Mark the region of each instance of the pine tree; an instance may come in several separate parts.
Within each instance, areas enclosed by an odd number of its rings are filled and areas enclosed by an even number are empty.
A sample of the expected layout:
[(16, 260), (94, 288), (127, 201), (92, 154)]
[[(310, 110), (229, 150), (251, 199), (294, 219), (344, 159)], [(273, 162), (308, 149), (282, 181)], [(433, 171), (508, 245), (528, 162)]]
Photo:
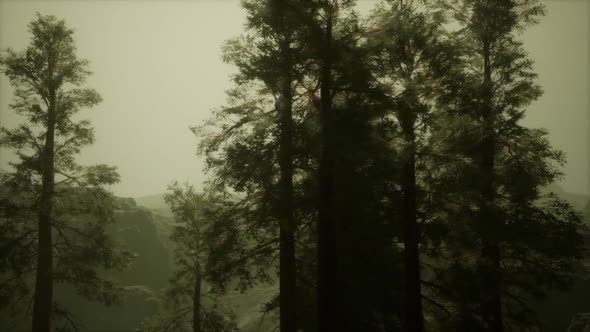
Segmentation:
[(390, 103), (386, 115), (391, 121), (389, 126), (391, 134), (384, 139), (392, 141), (398, 153), (397, 160), (398, 166), (391, 169), (395, 180), (399, 185), (398, 214), (404, 247), (404, 316), (402, 320), (406, 331), (424, 331), (424, 324), (421, 284), (420, 247), (429, 216), (425, 214), (428, 209), (425, 192), (428, 188), (428, 177), (423, 166), (430, 156), (431, 147), (427, 144), (433, 121), (433, 107), (438, 88), (437, 80), (432, 77), (432, 69), (446, 46), (445, 35), (442, 29), (443, 17), (439, 13), (412, 1), (396, 1), (378, 7), (370, 18), (368, 32), (375, 70), (387, 93)]
[[(76, 121), (74, 116), (82, 109), (97, 105), (102, 100), (95, 90), (81, 88), (89, 74), (88, 61), (76, 58), (73, 31), (65, 26), (65, 22), (52, 16), (39, 15), (28, 25), (32, 36), (30, 45), (21, 53), (9, 49), (3, 54), (0, 64), (15, 90), (14, 102), (9, 106), (29, 121), (13, 129), (2, 128), (0, 142), (2, 146), (16, 150), (20, 161), (11, 164), (15, 172), (4, 174), (4, 185), (8, 195), (6, 199), (17, 211), (3, 220), (4, 226), (18, 230), (5, 248), (3, 259), (11, 260), (15, 249), (23, 255), (22, 259), (33, 259), (36, 272), (33, 300), (32, 331), (52, 331), (52, 313), (64, 313), (54, 306), (54, 282), (73, 283), (83, 295), (110, 303), (117, 300), (120, 289), (113, 282), (101, 279), (96, 270), (100, 267), (109, 268), (122, 268), (128, 264), (130, 256), (106, 236), (104, 227), (113, 220), (113, 197), (104, 187), (120, 181), (115, 168), (104, 165), (82, 167), (75, 162), (75, 155), (94, 141), (93, 130), (88, 120)], [(11, 281), (20, 280), (30, 271), (22, 269), (21, 263), (13, 265)], [(36, 213), (37, 224), (30, 222)], [(27, 222), (18, 225), (20, 219)]]
[[(370, 119), (377, 117), (372, 99), (380, 94), (374, 87), (368, 66), (363, 61), (364, 52), (359, 46), (360, 30), (351, 1), (339, 4), (290, 1), (285, 3), (294, 22), (289, 25), (293, 38), (291, 44), (293, 71), (293, 85), (294, 155), (294, 211), (297, 216), (298, 238), (301, 245), (297, 257), (306, 258), (297, 276), (306, 286), (297, 286), (301, 294), (309, 294), (310, 288), (316, 288), (314, 270), (323, 268), (309, 254), (315, 247), (315, 233), (321, 231), (313, 226), (318, 220), (321, 181), (339, 179), (343, 186), (330, 198), (333, 216), (346, 220), (326, 235), (333, 238), (337, 232), (343, 235), (342, 240), (327, 246), (331, 253), (325, 265), (333, 276), (324, 286), (333, 287), (334, 296), (326, 297), (332, 318), (326, 318), (324, 322), (332, 328), (339, 326), (349, 329), (362, 328), (379, 323), (368, 323), (369, 317), (374, 314), (374, 306), (380, 306), (379, 315), (383, 314), (383, 307), (391, 305), (380, 292), (361, 295), (379, 303), (364, 304), (356, 295), (364, 294), (358, 283), (370, 281), (377, 272), (379, 264), (372, 265), (371, 272), (364, 273), (352, 267), (365, 259), (354, 249), (360, 238), (356, 236), (363, 219), (354, 219), (375, 206), (366, 201), (372, 196), (363, 197), (362, 202), (370, 205), (361, 205), (354, 202), (361, 188), (371, 195), (378, 195), (368, 185), (362, 185), (363, 179), (371, 179), (371, 184), (379, 183), (374, 173), (359, 171), (358, 167), (366, 167), (371, 161), (350, 159), (352, 155), (374, 158), (368, 155), (369, 151), (375, 152), (368, 128)], [(278, 201), (280, 170), (277, 166), (279, 157), (275, 151), (280, 151), (280, 122), (277, 117), (275, 100), (280, 100), (276, 87), (284, 72), (278, 62), (280, 46), (274, 38), (273, 30), (262, 24), (266, 7), (257, 2), (248, 2), (253, 22), (259, 24), (252, 34), (230, 42), (226, 50), (226, 58), (241, 68), (235, 80), (240, 86), (230, 92), (229, 106), (220, 110), (209, 124), (216, 133), (210, 134), (203, 128), (197, 131), (205, 138), (201, 146), (214, 173), (212, 184), (232, 193), (236, 200), (225, 218), (246, 223), (237, 232), (249, 237), (251, 233), (256, 235), (250, 240), (260, 245), (247, 250), (241, 249), (244, 261), (265, 265), (264, 260), (251, 258), (274, 243), (272, 221), (283, 213)], [(323, 107), (334, 109), (331, 153), (341, 169), (318, 176), (324, 146), (320, 116)], [(326, 47), (325, 29), (329, 26), (325, 10), (334, 10), (333, 47)], [(380, 237), (380, 241), (366, 247), (366, 253), (384, 250), (390, 258), (390, 238)], [(384, 224), (366, 226), (365, 240), (383, 230)], [(317, 316), (299, 306), (299, 322), (308, 322)], [(322, 70), (327, 54), (333, 52), (334, 62), (329, 71)], [(357, 325), (346, 326), (345, 322), (353, 323), (356, 314), (364, 315)], [(378, 209), (372, 209), (370, 218), (378, 219)], [(229, 259), (232, 270), (236, 271), (236, 261)], [(354, 296), (343, 296), (354, 288)], [(350, 179), (357, 187), (346, 186)], [(339, 257), (347, 258), (342, 264), (338, 263)], [(236, 228), (226, 224), (225, 230)], [(336, 192), (332, 183), (328, 189)], [(322, 82), (329, 82), (329, 89)], [(362, 314), (355, 312), (362, 307)], [(322, 85), (324, 98), (322, 103)]]
[[(210, 278), (209, 269), (209, 258), (212, 239), (219, 234), (209, 234), (212, 221), (208, 216), (207, 210), (215, 208), (215, 204), (211, 197), (196, 192), (193, 186), (187, 184), (183, 185), (173, 182), (164, 198), (174, 217), (174, 228), (170, 239), (175, 243), (174, 254), (174, 260), (176, 268), (174, 275), (170, 280), (171, 285), (166, 294), (166, 299), (168, 303), (166, 310), (144, 323), (143, 327), (148, 331), (187, 331), (187, 325), (191, 326), (190, 332), (210, 332), (215, 331), (228, 332), (237, 330), (231, 309), (222, 303), (218, 298), (222, 291), (213, 287), (207, 282)], [(188, 315), (190, 324), (186, 324)]]
[[(279, 227), (279, 295), (280, 325), (281, 331), (296, 331), (296, 295), (295, 234), (296, 230), (294, 192), (295, 158), (296, 120), (301, 117), (297, 113), (303, 105), (295, 105), (295, 97), (301, 94), (301, 69), (296, 69), (302, 48), (301, 30), (297, 15), (289, 15), (301, 5), (296, 1), (257, 1), (243, 1), (248, 16), (246, 33), (241, 37), (228, 42), (225, 52), (225, 60), (236, 65), (240, 71), (235, 81), (243, 87), (235, 89), (230, 95), (233, 106), (220, 111), (238, 119), (236, 125), (224, 127), (217, 139), (203, 143), (209, 145), (208, 150), (220, 150), (210, 144), (224, 143), (230, 151), (237, 151), (244, 148), (241, 157), (251, 159), (243, 154), (257, 154), (242, 143), (247, 142), (261, 144), (265, 140), (270, 139), (266, 144), (257, 146), (264, 149), (264, 145), (276, 148), (276, 153), (267, 155), (269, 165), (262, 166), (263, 161), (254, 159), (246, 166), (268, 171), (267, 178), (260, 178), (253, 174), (236, 173), (236, 177), (249, 176), (242, 179), (253, 184), (247, 188), (240, 186), (228, 186), (242, 193), (253, 194), (256, 190), (267, 200), (261, 205), (262, 211), (266, 210), (264, 218), (270, 220), (277, 220)], [(258, 224), (259, 229), (265, 229), (266, 236), (270, 238), (259, 241), (274, 244), (274, 226)], [(260, 96), (254, 99), (244, 98), (249, 89)], [(229, 135), (240, 136), (241, 142), (230, 139)], [(250, 136), (247, 127), (254, 126), (255, 132)], [(233, 156), (226, 154), (226, 162), (232, 162)], [(263, 128), (259, 125), (267, 125), (271, 121), (271, 127)]]
[[(375, 22), (364, 30), (358, 24), (352, 1), (281, 2), (247, 1), (249, 32), (226, 45), (226, 60), (238, 66), (237, 87), (229, 92), (228, 104), (197, 132), (204, 139), (200, 145), (212, 175), (210, 184), (220, 196), (211, 227), (217, 236), (212, 248), (212, 279), (222, 286), (235, 276), (244, 289), (257, 282), (273, 280), (268, 272), (280, 246), (281, 220), (290, 212), (295, 216), (297, 313), (299, 321), (319, 319), (319, 330), (394, 331), (404, 324), (406, 330), (494, 330), (506, 324), (532, 326), (534, 317), (527, 303), (548, 288), (567, 283), (580, 257), (579, 215), (557, 197), (540, 195), (540, 188), (560, 177), (552, 163), (563, 161), (559, 152), (552, 150), (541, 131), (524, 128), (518, 123), (529, 103), (539, 96), (531, 64), (507, 25), (519, 30), (541, 10), (531, 2), (491, 6), (487, 1), (443, 2), (443, 10), (455, 14), (466, 29), (450, 32), (442, 11), (411, 2), (389, 2), (374, 15)], [(310, 303), (317, 279), (318, 316), (303, 311), (300, 303)], [(275, 24), (289, 12), (289, 47)], [(532, 229), (551, 233), (556, 246), (544, 246)], [(290, 311), (277, 296), (265, 308)], [(285, 101), (291, 100), (292, 136), (288, 132)], [(495, 40), (488, 57), (481, 41), (484, 35)], [(287, 185), (292, 180), (292, 206), (286, 209)], [(290, 154), (285, 151), (288, 135), (293, 146)], [(428, 309), (437, 320), (424, 321)], [(530, 277), (518, 269), (540, 272)], [(316, 238), (320, 255), (313, 259)], [(286, 171), (290, 160), (293, 167), (290, 177)], [(315, 330), (314, 324), (296, 326)], [(396, 282), (405, 271), (404, 283)], [(482, 9), (498, 12), (481, 14)], [(285, 92), (290, 84), (292, 96)]]
[[(575, 272), (581, 253), (581, 217), (572, 207), (554, 195), (543, 195), (540, 189), (560, 178), (560, 172), (553, 166), (563, 163), (563, 154), (551, 148), (543, 130), (525, 128), (520, 123), (529, 105), (541, 95), (540, 87), (535, 84), (532, 64), (516, 34), (537, 20), (537, 16), (543, 13), (543, 7), (535, 1), (447, 1), (443, 5), (464, 28), (456, 33), (461, 59), (457, 70), (443, 71), (446, 93), (439, 101), (446, 115), (440, 118), (439, 131), (432, 137), (446, 146), (443, 150), (451, 162), (439, 174), (449, 199), (446, 213), (450, 221), (446, 242), (451, 261), (438, 276), (445, 286), (440, 293), (452, 294), (456, 315), (453, 320), (456, 328), (473, 330), (502, 331), (515, 326), (526, 328), (538, 325), (530, 305), (532, 298), (542, 296), (549, 288), (565, 286)], [(548, 246), (542, 243), (544, 234), (552, 234), (552, 244)], [(475, 282), (464, 283), (468, 279)]]

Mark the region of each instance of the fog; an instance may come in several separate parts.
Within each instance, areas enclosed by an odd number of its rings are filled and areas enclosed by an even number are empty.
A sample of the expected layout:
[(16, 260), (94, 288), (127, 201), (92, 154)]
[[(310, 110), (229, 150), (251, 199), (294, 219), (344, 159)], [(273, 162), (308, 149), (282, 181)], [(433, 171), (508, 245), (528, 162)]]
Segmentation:
[[(454, 0), (449, 7), (424, 7), (421, 2), (390, 0), (362, 27), (348, 4), (356, 2), (361, 15), (367, 15), (378, 1), (310, 0), (80, 1), (0, 1), (0, 145), (13, 149), (0, 149), (0, 331), (160, 332), (165, 331), (221, 332), (368, 331), (531, 331), (578, 332), (590, 330), (589, 293), (590, 189), (590, 1), (547, 1), (547, 17), (515, 38), (519, 26), (525, 26), (540, 13), (537, 0)], [(225, 56), (233, 65), (222, 62), (224, 42), (242, 33), (246, 23), (252, 28), (250, 37), (227, 45)], [(561, 179), (552, 164), (561, 156), (550, 151), (547, 141), (567, 155)], [(72, 89), (88, 74), (78, 59), (88, 59), (93, 73), (82, 86), (91, 90)], [(439, 12), (464, 13), (444, 25)], [(526, 114), (524, 126), (546, 129), (549, 136), (523, 127), (518, 114)], [(209, 154), (196, 155), (199, 142)], [(84, 167), (100, 163), (117, 167)], [(193, 129), (207, 121), (202, 133)]]
[[(221, 61), (221, 48), (223, 41), (239, 34), (243, 28), (244, 16), (237, 0), (210, 1), (0, 1), (0, 48), (23, 49), (28, 43), (27, 23), (34, 19), (35, 12), (55, 15), (66, 20), (68, 26), (75, 28), (79, 56), (90, 60), (93, 73), (87, 85), (98, 90), (104, 100), (100, 105), (82, 114), (93, 122), (96, 132), (96, 143), (83, 151), (78, 160), (83, 164), (105, 163), (118, 166), (122, 181), (112, 188), (116, 195), (134, 197), (160, 193), (174, 180), (187, 181), (197, 184), (205, 179), (202, 163), (196, 155), (196, 138), (188, 128), (206, 119), (212, 108), (221, 106), (225, 100), (224, 91), (231, 86), (230, 78), (233, 68)], [(553, 146), (566, 152), (568, 161), (564, 169), (565, 177), (561, 184), (565, 190), (573, 193), (590, 194), (590, 93), (590, 1), (547, 1), (548, 14), (539, 25), (528, 30), (524, 35), (525, 45), (534, 61), (544, 95), (530, 107), (525, 123), (533, 127), (548, 128)], [(19, 122), (9, 109), (12, 90), (3, 76), (0, 80), (0, 125), (10, 127)], [(5, 169), (14, 156), (5, 150), (0, 150), (0, 167)], [(374, 1), (360, 1), (361, 12), (366, 13)]]

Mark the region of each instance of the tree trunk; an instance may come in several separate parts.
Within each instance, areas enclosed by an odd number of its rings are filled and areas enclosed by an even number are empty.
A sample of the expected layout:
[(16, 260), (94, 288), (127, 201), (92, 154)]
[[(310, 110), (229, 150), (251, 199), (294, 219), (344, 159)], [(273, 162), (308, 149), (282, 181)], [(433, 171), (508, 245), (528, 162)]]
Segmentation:
[(413, 123), (406, 125), (407, 129), (405, 134), (406, 138), (406, 142), (410, 147), (407, 158), (404, 162), (403, 166), (402, 191), (402, 215), (404, 226), (404, 254), (405, 276), (405, 294), (404, 298), (405, 306), (405, 316), (404, 321), (405, 331), (412, 332), (422, 332), (424, 328), (421, 293), (421, 286), (419, 248), (420, 237), (417, 216), (416, 179), (415, 166), (415, 155), (413, 147), (415, 143)]
[(196, 263), (195, 270), (195, 280), (193, 298), (193, 332), (201, 332), (201, 314), (200, 310), (201, 304), (201, 285), (202, 281), (201, 272), (201, 268), (199, 263)]
[[(279, 113), (279, 158), (280, 178), (279, 182), (280, 228), (280, 332), (296, 332), (296, 321), (296, 277), (295, 244), (294, 234), (295, 230), (295, 225), (293, 207), (293, 123), (292, 112), (293, 96), (291, 84), (293, 80), (290, 45), (290, 39), (284, 35), (280, 43), (281, 59), (283, 70), (279, 79), (279, 95), (277, 109)], [(286, 15), (282, 10), (279, 14)]]
[(493, 113), (491, 65), (490, 48), (490, 42), (484, 39), (483, 44), (484, 71), (483, 84), (483, 107), (482, 122), (483, 134), (481, 145), (481, 164), (482, 178), (480, 210), (480, 221), (483, 225), (483, 245), (478, 266), (481, 281), (482, 295), (481, 312), (484, 323), (488, 331), (499, 332), (504, 332), (501, 293), (501, 271), (500, 260), (501, 252), (498, 235), (501, 231), (501, 221), (497, 217), (495, 213), (494, 164), (496, 149), (494, 125), (495, 125), (495, 117)]
[(333, 139), (333, 115), (331, 95), (332, 91), (332, 57), (331, 53), (333, 16), (332, 7), (328, 10), (322, 59), (320, 93), (321, 154), (319, 168), (319, 187), (320, 192), (318, 218), (318, 242), (319, 264), (318, 289), (318, 309), (319, 331), (338, 331), (337, 324), (342, 317), (338, 317), (338, 303), (337, 299), (338, 287), (336, 236), (336, 222), (333, 209), (334, 162)]
[(52, 229), (51, 222), (53, 206), (54, 182), (54, 141), (56, 121), (56, 100), (55, 91), (52, 90), (48, 110), (47, 130), (44, 149), (41, 157), (42, 165), (42, 189), (39, 204), (38, 235), (38, 257), (33, 308), (32, 331), (39, 332), (51, 332), (51, 327), (53, 292), (53, 263), (52, 240)]

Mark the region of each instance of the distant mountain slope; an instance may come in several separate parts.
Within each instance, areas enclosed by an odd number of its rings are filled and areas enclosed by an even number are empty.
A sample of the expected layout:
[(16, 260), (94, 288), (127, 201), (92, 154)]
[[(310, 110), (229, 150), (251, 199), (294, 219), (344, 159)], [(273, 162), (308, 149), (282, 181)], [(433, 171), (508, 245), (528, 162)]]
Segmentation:
[(111, 271), (105, 272), (106, 276), (118, 281), (127, 290), (127, 294), (122, 303), (107, 307), (99, 303), (89, 301), (80, 296), (75, 289), (66, 285), (56, 285), (56, 299), (78, 319), (84, 326), (83, 330), (90, 332), (132, 332), (136, 330), (144, 319), (157, 313), (161, 308), (161, 301), (160, 296), (167, 285), (173, 269), (170, 250), (159, 226), (163, 222), (147, 208), (137, 206), (134, 200), (129, 198), (119, 198), (115, 215), (115, 223), (108, 226), (108, 233), (115, 240), (125, 245), (127, 249), (134, 253), (135, 258), (128, 270), (119, 272)]
[(584, 209), (583, 212), (584, 216), (585, 214), (586, 220), (590, 221), (590, 202), (588, 202), (588, 203)]
[(137, 203), (137, 205), (148, 209), (153, 213), (157, 215), (165, 218), (172, 219), (172, 214), (169, 208), (165, 202), (164, 197), (165, 194), (156, 194), (134, 198)]
[(590, 208), (590, 196), (586, 195), (566, 192), (563, 188), (558, 185), (553, 184), (544, 189), (547, 192), (554, 192), (567, 201), (574, 207), (579, 210), (583, 210), (588, 207)]
[[(237, 290), (230, 289), (227, 294), (220, 299), (229, 304), (235, 310), (237, 322), (241, 332), (271, 332), (278, 324), (278, 318), (274, 315), (263, 315), (262, 310), (265, 303), (271, 300), (278, 290), (278, 284), (273, 285), (263, 284), (254, 287), (243, 293)], [(169, 238), (172, 230), (173, 222), (173, 217), (171, 212), (164, 200), (164, 194), (154, 194), (133, 199), (139, 207), (150, 211), (153, 217), (151, 220), (155, 225), (160, 240), (168, 250), (170, 257), (173, 255), (172, 250), (173, 244)]]
[[(590, 278), (584, 275), (575, 278), (571, 289), (564, 292), (556, 291), (551, 291), (546, 299), (537, 303), (536, 309), (541, 321), (544, 325), (543, 332), (561, 332), (565, 331), (573, 316), (578, 313), (585, 313), (590, 312), (590, 298), (586, 295), (590, 293)], [(569, 193), (565, 191), (558, 185), (551, 185), (544, 190), (547, 192), (554, 192), (567, 201), (575, 208), (582, 212), (586, 220), (586, 224), (590, 224), (590, 197), (586, 195)], [(586, 239), (587, 247), (590, 236), (586, 235)]]
[[(579, 210), (582, 211), (587, 218), (588, 222), (590, 222), (590, 196), (588, 195), (566, 192), (560, 185), (553, 184), (546, 187), (543, 191), (546, 192), (554, 192), (567, 201), (574, 207)], [(164, 197), (165, 194), (161, 193), (133, 198), (138, 205), (147, 208), (161, 216), (169, 218), (172, 218), (171, 212), (165, 202)]]
[(138, 197), (134, 198), (134, 199), (138, 206), (142, 206), (151, 209), (158, 209), (167, 208), (167, 206), (164, 200), (164, 195), (166, 195), (162, 193), (160, 194), (156, 194)]

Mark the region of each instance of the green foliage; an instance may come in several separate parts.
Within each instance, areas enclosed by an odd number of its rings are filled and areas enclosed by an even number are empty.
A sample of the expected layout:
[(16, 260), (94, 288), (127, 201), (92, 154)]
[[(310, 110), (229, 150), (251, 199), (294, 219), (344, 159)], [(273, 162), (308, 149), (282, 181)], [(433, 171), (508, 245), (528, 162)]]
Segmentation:
[[(486, 305), (492, 296), (499, 298), (502, 320), (507, 329), (530, 331), (542, 328), (534, 304), (551, 292), (568, 288), (578, 276), (584, 256), (583, 215), (561, 198), (544, 190), (560, 178), (565, 155), (551, 146), (545, 130), (524, 127), (521, 122), (532, 103), (542, 95), (532, 63), (518, 36), (544, 13), (544, 7), (536, 0), (383, 1), (364, 22), (354, 12), (355, 1), (245, 0), (241, 2), (246, 14), (245, 32), (223, 45), (223, 60), (238, 68), (226, 102), (205, 124), (191, 129), (200, 137), (199, 153), (204, 156), (209, 177), (206, 191), (199, 193), (191, 186), (174, 183), (164, 198), (174, 219), (170, 238), (174, 245), (174, 269), (161, 313), (142, 324), (143, 331), (187, 331), (198, 317), (201, 331), (238, 331), (237, 317), (222, 299), (231, 287), (243, 293), (254, 287), (275, 282), (279, 267), (280, 232), (284, 222), (285, 166), (292, 167), (292, 203), (295, 236), (297, 327), (307, 331), (317, 331), (318, 227), (322, 183), (330, 183), (330, 207), (334, 221), (334, 280), (338, 321), (333, 325), (353, 331), (396, 331), (402, 328), (407, 281), (420, 284), (427, 331), (490, 331)], [(76, 59), (72, 31), (52, 16), (41, 16), (29, 26), (34, 39), (24, 52), (8, 50), (2, 54), (0, 65), (16, 90), (11, 108), (28, 122), (0, 132), (0, 146), (17, 150), (19, 158), (11, 172), (2, 173), (0, 193), (0, 308), (22, 312), (31, 294), (37, 251), (37, 223), (51, 104), (56, 106), (54, 155), (56, 182), (52, 223), (54, 232), (55, 282), (74, 284), (79, 295), (108, 304), (118, 303), (122, 288), (101, 276), (105, 270), (126, 268), (131, 256), (106, 235), (106, 227), (114, 221), (115, 198), (104, 188), (119, 181), (115, 168), (106, 165), (78, 166), (74, 156), (95, 139), (89, 122), (73, 116), (101, 101), (99, 94), (82, 86), (89, 72), (87, 61)], [(415, 186), (415, 220), (419, 233), (420, 280), (404, 280), (407, 213), (405, 203), (410, 185)], [(274, 318), (282, 300), (276, 293), (264, 296), (263, 317)], [(57, 305), (53, 312), (66, 329), (77, 324)], [(333, 166), (320, 174), (327, 150)], [(490, 262), (492, 249), (497, 249), (497, 261)], [(416, 172), (408, 177), (409, 166)]]
[[(404, 269), (398, 243), (403, 240), (403, 216), (401, 212), (401, 165), (414, 155), (417, 184), (418, 220), (421, 234), (422, 292), (428, 328), (438, 330), (473, 330), (481, 328), (480, 306), (484, 295), (480, 267), (483, 243), (492, 241), (501, 247), (501, 294), (506, 324), (523, 330), (539, 326), (531, 305), (551, 289), (568, 287), (578, 270), (582, 257), (581, 214), (555, 195), (542, 195), (542, 189), (559, 179), (564, 154), (551, 148), (544, 130), (525, 128), (520, 123), (529, 105), (542, 95), (531, 63), (517, 35), (545, 11), (537, 1), (463, 1), (436, 2), (392, 1), (379, 5), (367, 21), (360, 24), (348, 3), (340, 3), (330, 49), (326, 49), (325, 25), (336, 1), (286, 2), (290, 17), (285, 29), (290, 32), (294, 81), (293, 92), (295, 191), (298, 273), (300, 303), (314, 303), (317, 262), (315, 254), (320, 144), (321, 67), (326, 58), (332, 59), (333, 90), (329, 96), (333, 111), (334, 201), (338, 223), (336, 229), (340, 280), (335, 280), (342, 294), (342, 323), (353, 330), (394, 330), (399, 327), (404, 284), (396, 281)], [(213, 249), (215, 279), (225, 286), (231, 276), (240, 276), (244, 288), (266, 279), (265, 269), (277, 249), (278, 167), (279, 131), (276, 104), (281, 73), (280, 50), (281, 33), (272, 17), (273, 7), (264, 1), (247, 1), (243, 3), (248, 16), (246, 34), (225, 44), (225, 60), (237, 66), (236, 87), (228, 93), (228, 106), (217, 111), (210, 121), (196, 131), (201, 138), (200, 152), (206, 156), (211, 186), (224, 199), (211, 211), (217, 251)], [(492, 173), (482, 167), (482, 145), (489, 135), (494, 136)], [(482, 186), (492, 177), (492, 200), (483, 203)], [(481, 221), (482, 205), (494, 214), (494, 223)], [(312, 311), (300, 309), (302, 320), (317, 320)], [(486, 80), (484, 53), (489, 56), (490, 80)], [(268, 311), (277, 310), (277, 297), (265, 306)], [(452, 22), (461, 26), (452, 31)]]
[(219, 289), (208, 285), (210, 280), (215, 280), (210, 271), (209, 267), (212, 243), (208, 236), (211, 226), (211, 221), (205, 212), (214, 204), (212, 198), (196, 192), (193, 186), (186, 184), (182, 186), (176, 182), (169, 187), (169, 192), (163, 197), (174, 218), (174, 227), (170, 238), (174, 244), (174, 262), (175, 270), (173, 276), (169, 281), (170, 285), (166, 291), (166, 306), (162, 313), (145, 321), (142, 325), (142, 331), (181, 331), (190, 330), (191, 325), (196, 324), (194, 315), (198, 315), (200, 323), (200, 332), (219, 331), (224, 332), (237, 331), (234, 314), (231, 308), (222, 302), (217, 296), (221, 293)]
[[(531, 61), (517, 38), (517, 32), (534, 21), (534, 17), (542, 13), (542, 8), (534, 1), (462, 1), (443, 5), (465, 29), (457, 31), (453, 40), (460, 52), (458, 59), (451, 67), (457, 69), (440, 72), (443, 95), (437, 98), (437, 123), (430, 139), (439, 147), (437, 154), (444, 156), (444, 162), (436, 164), (437, 172), (432, 174), (432, 189), (439, 198), (440, 212), (447, 229), (442, 238), (443, 244), (433, 268), (433, 291), (449, 305), (451, 317), (442, 325), (449, 329), (486, 329), (480, 310), (485, 298), (481, 290), (488, 286), (480, 270), (486, 244), (495, 243), (500, 253), (498, 271), (501, 286), (495, 291), (501, 299), (505, 326), (520, 330), (539, 328), (539, 322), (532, 307), (533, 303), (553, 289), (562, 289), (571, 285), (572, 279), (579, 270), (583, 251), (581, 214), (556, 195), (542, 195), (542, 189), (560, 178), (559, 165), (563, 163), (563, 154), (550, 146), (544, 130), (525, 128), (520, 123), (528, 106), (542, 94), (536, 82)], [(492, 168), (481, 167), (486, 157), (482, 152), (491, 137), (493, 143), (487, 153), (493, 157)], [(481, 191), (490, 183), (491, 193), (485, 194)]]
[[(2, 309), (20, 311), (19, 315), (29, 315), (26, 307), (33, 285), (37, 251), (38, 224), (35, 219), (39, 217), (42, 175), (47, 156), (45, 152), (50, 126), (54, 125), (55, 143), (52, 150), (55, 181), (52, 195), (53, 213), (51, 217), (51, 226), (54, 232), (52, 247), (54, 259), (53, 282), (72, 284), (82, 296), (110, 305), (120, 300), (123, 290), (113, 281), (104, 279), (100, 271), (112, 269), (125, 269), (130, 263), (131, 255), (106, 235), (106, 226), (113, 222), (113, 196), (105, 187), (120, 181), (114, 167), (103, 165), (85, 167), (76, 163), (75, 157), (83, 147), (94, 143), (94, 133), (89, 120), (76, 120), (75, 114), (102, 101), (97, 91), (81, 87), (89, 74), (88, 61), (77, 59), (72, 30), (67, 28), (63, 20), (38, 14), (37, 18), (28, 25), (33, 39), (24, 51), (5, 50), (0, 58), (0, 66), (14, 88), (15, 93), (11, 108), (28, 121), (13, 129), (1, 128), (0, 143), (1, 147), (15, 149), (20, 160), (11, 164), (12, 172), (2, 172), (2, 208), (6, 212), (0, 220), (0, 226), (3, 230), (1, 260), (3, 289), (15, 291), (2, 291)], [(56, 320), (66, 317), (63, 309), (56, 306), (54, 312)], [(52, 111), (56, 119), (49, 119)]]
[[(186, 317), (193, 309), (189, 307), (171, 310), (148, 319), (141, 324), (139, 331), (146, 332), (186, 331), (190, 331), (191, 322)], [(236, 332), (239, 331), (235, 322), (235, 318), (232, 310), (222, 304), (216, 303), (210, 307), (202, 310), (202, 331)]]

